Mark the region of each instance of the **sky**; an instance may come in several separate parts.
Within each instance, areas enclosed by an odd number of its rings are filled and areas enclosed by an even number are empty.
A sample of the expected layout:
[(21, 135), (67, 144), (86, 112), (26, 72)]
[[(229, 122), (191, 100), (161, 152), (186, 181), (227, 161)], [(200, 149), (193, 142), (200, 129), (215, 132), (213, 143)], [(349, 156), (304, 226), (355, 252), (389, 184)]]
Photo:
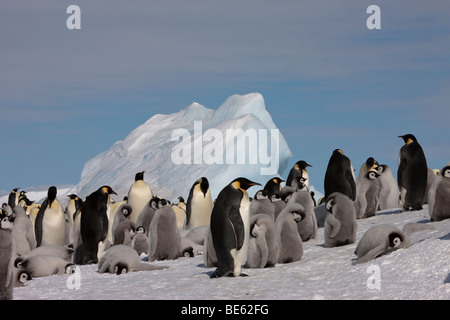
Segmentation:
[[(333, 1), (203, 0), (143, 1), (93, 0), (49, 1), (18, 1), (3, 1), (0, 5), (0, 190), (59, 184), (77, 184), (85, 162), (127, 136), (130, 132), (155, 114), (176, 112), (195, 102), (215, 110), (231, 95), (258, 92), (263, 95), (267, 109), (288, 143), (293, 154), (291, 164), (303, 159), (313, 166), (309, 169), (310, 183), (321, 190), (327, 164), (333, 150), (339, 148), (351, 159), (356, 170), (371, 156), (397, 170), (398, 153), (403, 143), (399, 135), (414, 133), (425, 151), (429, 167), (441, 169), (450, 161), (450, 5), (445, 1)], [(67, 29), (67, 7), (74, 4), (81, 8), (81, 30)], [(365, 22), (372, 15), (365, 12), (372, 3), (381, 9), (381, 29), (369, 30)]]

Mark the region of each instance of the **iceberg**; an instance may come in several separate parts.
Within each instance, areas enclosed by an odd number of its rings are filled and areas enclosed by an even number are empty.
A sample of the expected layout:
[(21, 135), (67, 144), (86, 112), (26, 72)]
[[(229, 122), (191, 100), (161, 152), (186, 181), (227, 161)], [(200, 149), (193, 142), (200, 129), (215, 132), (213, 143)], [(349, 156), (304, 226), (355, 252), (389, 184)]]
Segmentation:
[(209, 180), (211, 193), (214, 199), (225, 185), (237, 177), (242, 176), (264, 185), (272, 177), (282, 175), (286, 170), (292, 154), (284, 138), (274, 123), (265, 106), (263, 96), (257, 92), (244, 95), (232, 95), (215, 111), (195, 102), (178, 112), (169, 115), (157, 114), (135, 129), (123, 140), (116, 142), (108, 149), (86, 162), (82, 171), (80, 181), (71, 192), (76, 193), (81, 197), (85, 197), (103, 185), (109, 185), (118, 193), (119, 197), (127, 194), (137, 172), (145, 171), (144, 179), (150, 186), (154, 195), (175, 201), (180, 195), (186, 199), (193, 183), (202, 176)]

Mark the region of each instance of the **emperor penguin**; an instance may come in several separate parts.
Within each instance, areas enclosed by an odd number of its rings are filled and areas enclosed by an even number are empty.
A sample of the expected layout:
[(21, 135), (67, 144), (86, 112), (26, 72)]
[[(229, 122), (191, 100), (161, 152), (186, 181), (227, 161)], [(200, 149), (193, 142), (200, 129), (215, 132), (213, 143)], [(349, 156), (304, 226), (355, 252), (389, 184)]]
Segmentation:
[(306, 168), (309, 167), (313, 167), (305, 161), (301, 160), (297, 162), (296, 163), (290, 171), (288, 177), (286, 181), (286, 186), (291, 186), (296, 188), (299, 180), (300, 182), (301, 178), (303, 178), (308, 189), (309, 191), (310, 189), (309, 176)]
[(297, 224), (298, 231), (303, 243), (311, 239), (315, 239), (317, 236), (317, 221), (316, 216), (314, 210), (314, 204), (309, 192), (306, 188), (298, 190), (292, 194), (287, 202), (287, 206), (292, 203), (297, 203), (301, 205), (302, 209), (297, 210), (302, 210), (302, 218)]
[(378, 169), (379, 163), (373, 157), (369, 157), (366, 161), (366, 162), (362, 164), (359, 173), (357, 181), (364, 180), (366, 177), (367, 172), (372, 171), (377, 171)]
[(397, 180), (400, 193), (400, 201), (403, 211), (416, 210), (421, 210), (422, 208), (423, 200), (427, 184), (427, 176), (428, 168), (426, 158), (422, 148), (413, 134), (407, 134), (399, 137), (403, 139), (405, 143), (401, 148), (399, 155), (399, 163), (397, 175)]
[(337, 192), (330, 195), (327, 199), (325, 206), (328, 212), (324, 225), (324, 247), (335, 247), (355, 243), (356, 239), (357, 229), (356, 211), (351, 200), (346, 196), (338, 192)]
[(434, 180), (432, 185), (430, 188), (428, 197), (429, 201), (429, 214), (432, 221), (439, 221), (450, 218), (450, 164), (441, 170), (439, 174)]
[(211, 214), (213, 205), (210, 191), (209, 186), (209, 182), (206, 177), (202, 177), (195, 182), (191, 187), (190, 191), (186, 205), (186, 225), (187, 229), (192, 229), (196, 227), (201, 226), (208, 225), (210, 222)]
[(126, 204), (122, 204), (116, 212), (112, 221), (109, 222), (110, 223), (112, 222), (112, 242), (115, 246), (115, 244), (124, 244), (125, 239), (126, 237), (128, 241), (128, 236), (130, 231), (135, 228), (135, 224), (130, 221), (130, 217), (133, 209), (130, 205)]
[(14, 260), (16, 256), (15, 251), (16, 251), (14, 238), (12, 233), (13, 231), (15, 215), (13, 214), (8, 216), (2, 209), (2, 214), (0, 214), (0, 300), (13, 300), (13, 290), (15, 282), (14, 279)]
[(379, 209), (382, 210), (397, 208), (399, 207), (399, 192), (397, 182), (394, 177), (391, 168), (385, 164), (379, 165), (377, 170), (380, 175), (379, 179), (381, 187), (379, 198)]
[(428, 194), (431, 187), (435, 179), (439, 174), (439, 170), (428, 168), (427, 175), (427, 185), (425, 193), (423, 200), (423, 204), (427, 204), (429, 203), (428, 198)]
[(30, 219), (26, 213), (23, 207), (17, 205), (13, 210), (15, 217), (14, 223), (13, 234), (15, 240), (16, 248), (16, 254), (19, 256), (23, 256), (28, 254), (28, 253), (36, 248), (36, 241), (33, 229), (33, 225)]
[(160, 270), (168, 268), (167, 266), (155, 266), (148, 263), (142, 262), (138, 254), (132, 247), (124, 245), (115, 245), (106, 250), (101, 257), (98, 263), (98, 272), (103, 273), (107, 272), (118, 275), (138, 271), (151, 271)]
[(52, 244), (64, 246), (66, 241), (66, 224), (65, 213), (57, 198), (57, 189), (54, 185), (48, 188), (47, 197), (44, 201), (36, 217), (35, 224), (35, 228), (36, 246), (47, 245), (52, 245)]
[(33, 205), (34, 201), (29, 200), (26, 194), (26, 191), (22, 190), (19, 195), (18, 201), (18, 205), (24, 208), (25, 210), (26, 211), (29, 206)]
[(379, 197), (381, 189), (381, 184), (379, 179), (379, 175), (378, 171), (368, 171), (365, 176), (365, 177), (358, 181), (357, 186), (356, 198), (354, 202), (354, 206), (356, 210), (356, 219), (367, 218), (375, 215), (378, 209), (379, 205)]
[(146, 229), (142, 226), (138, 226), (136, 229), (131, 245), (136, 251), (139, 255), (143, 254), (148, 255), (149, 251), (149, 242)]
[(108, 229), (108, 217), (107, 212), (109, 203), (110, 195), (117, 194), (110, 186), (102, 186), (96, 191), (87, 196), (84, 202), (81, 210), (80, 231), (83, 249), (84, 250), (81, 264), (97, 263), (98, 259), (102, 252), (101, 245), (106, 240)]
[(179, 256), (181, 245), (181, 238), (176, 219), (176, 215), (171, 206), (169, 205), (162, 205), (157, 209), (151, 222), (148, 236), (149, 240), (149, 261), (162, 260), (173, 260), (178, 258)]
[(357, 258), (352, 264), (354, 265), (370, 261), (380, 256), (401, 248), (406, 248), (410, 247), (411, 243), (410, 237), (412, 233), (420, 231), (435, 229), (433, 228), (435, 227), (418, 223), (409, 223), (404, 226), (402, 230), (390, 224), (382, 224), (371, 227), (365, 232), (359, 241), (355, 251)]
[(59, 275), (69, 273), (73, 273), (74, 271), (75, 264), (57, 256), (51, 255), (44, 255), (40, 254), (38, 255), (34, 255), (15, 261), (15, 267), (18, 268), (17, 272), (19, 276), (24, 273), (28, 275), (32, 278), (44, 277), (54, 275)]
[(292, 202), (287, 204), (287, 205), (279, 215), (275, 221), (276, 231), (276, 236), (278, 248), (279, 248), (278, 263), (289, 263), (301, 260), (303, 253), (303, 244), (299, 233), (298, 232), (297, 224), (304, 216), (304, 209), (302, 205), (296, 202)]
[(131, 186), (128, 193), (128, 204), (134, 209), (130, 217), (130, 221), (135, 222), (135, 224), (140, 213), (146, 204), (150, 201), (153, 196), (152, 190), (148, 184), (144, 180), (144, 175), (145, 171), (136, 173), (135, 178), (135, 182)]
[(264, 190), (267, 192), (268, 198), (270, 198), (274, 195), (280, 195), (281, 189), (282, 189), (281, 184), (284, 180), (278, 177), (271, 178), (273, 179), (268, 180), (263, 189)]
[(14, 188), (11, 192), (8, 197), (8, 204), (12, 209), (19, 204), (19, 195), (18, 190), (21, 188)]
[(143, 226), (147, 232), (149, 231), (151, 222), (159, 205), (160, 199), (159, 197), (153, 196), (151, 200), (148, 203), (142, 210), (137, 220), (135, 225), (139, 226)]
[(65, 210), (67, 223), (66, 236), (66, 245), (72, 245), (73, 247), (74, 237), (74, 228), (75, 230), (74, 221), (75, 217), (78, 212), (81, 208), (83, 201), (75, 194), (71, 194), (66, 196), (69, 197), (69, 201), (67, 205)]
[(217, 256), (214, 248), (210, 226), (207, 226), (207, 229), (203, 247), (203, 259), (205, 267), (208, 268), (216, 267), (217, 269)]
[(250, 208), (250, 215), (253, 216), (259, 214), (265, 214), (272, 218), (275, 222), (275, 209), (272, 203), (269, 199), (268, 194), (266, 190), (258, 190), (255, 194), (253, 200), (251, 201)]
[(325, 175), (324, 184), (325, 195), (325, 199), (331, 194), (335, 192), (340, 192), (348, 196), (351, 200), (355, 200), (356, 196), (356, 183), (354, 171), (353, 166), (350, 159), (345, 155), (341, 149), (335, 149), (330, 158)]
[(258, 214), (250, 216), (250, 236), (249, 240), (247, 260), (245, 264), (245, 268), (261, 268), (274, 267), (278, 259), (278, 245), (276, 241), (276, 231), (274, 219), (265, 214)]
[(271, 198), (269, 198), (274, 208), (274, 219), (275, 221), (277, 217), (286, 206), (286, 202), (282, 200), (281, 195), (274, 194)]
[(241, 267), (246, 262), (250, 232), (250, 200), (247, 191), (250, 187), (260, 184), (243, 177), (240, 177), (235, 179), (222, 189), (217, 198), (211, 216), (211, 220), (210, 227), (213, 244), (217, 258), (217, 269), (211, 274), (210, 278), (215, 278), (225, 276), (232, 276), (236, 277), (241, 275)]
[(182, 230), (185, 228), (186, 224), (186, 206), (184, 198), (180, 196), (178, 199), (179, 200), (177, 204), (175, 204), (175, 203), (171, 205), (176, 215), (177, 219), (177, 224), (179, 229)]

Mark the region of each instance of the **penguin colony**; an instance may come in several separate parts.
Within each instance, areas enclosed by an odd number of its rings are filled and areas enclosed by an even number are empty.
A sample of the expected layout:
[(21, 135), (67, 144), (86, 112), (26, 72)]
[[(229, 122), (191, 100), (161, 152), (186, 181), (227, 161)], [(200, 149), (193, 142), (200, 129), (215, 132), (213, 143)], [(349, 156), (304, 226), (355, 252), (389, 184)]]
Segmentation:
[[(375, 216), (378, 210), (401, 208), (402, 212), (421, 209), (424, 202), (429, 204), (430, 221), (439, 221), (450, 218), (450, 164), (440, 170), (428, 169), (423, 149), (412, 134), (401, 136), (405, 144), (400, 148), (397, 180), (393, 177), (392, 169), (370, 157), (362, 165), (357, 179), (350, 159), (339, 149), (332, 151), (324, 179), (325, 196), (317, 204), (310, 189), (307, 167), (312, 167), (305, 160), (298, 161), (290, 171), (286, 181), (279, 177), (268, 179), (264, 187), (244, 177), (238, 177), (225, 186), (213, 202), (208, 179), (203, 176), (193, 183), (186, 202), (181, 195), (176, 203), (158, 197), (144, 180), (144, 171), (135, 174), (135, 181), (130, 187), (127, 197), (118, 202), (113, 197), (116, 193), (109, 185), (102, 186), (83, 199), (74, 194), (69, 195), (67, 207), (63, 208), (58, 200), (56, 187), (52, 186), (42, 204), (37, 204), (27, 198), (25, 191), (14, 188), (9, 195), (8, 203), (3, 203), (0, 214), (0, 299), (13, 299), (13, 287), (22, 285), (33, 278), (75, 272), (77, 265), (97, 264), (99, 273), (107, 272), (119, 275), (127, 272), (165, 270), (166, 266), (153, 266), (148, 262), (203, 255), (205, 268), (217, 268), (208, 274), (211, 278), (245, 276), (241, 268), (269, 268), (279, 264), (302, 260), (304, 242), (315, 239), (318, 227), (324, 227), (324, 247), (328, 248), (356, 243), (357, 220)], [(402, 229), (386, 224), (377, 225), (367, 230), (358, 243), (352, 261), (353, 265), (367, 262), (399, 248), (411, 246), (410, 235), (414, 232), (433, 229), (427, 224), (408, 223)], [(258, 190), (249, 194), (249, 188), (260, 186)]]

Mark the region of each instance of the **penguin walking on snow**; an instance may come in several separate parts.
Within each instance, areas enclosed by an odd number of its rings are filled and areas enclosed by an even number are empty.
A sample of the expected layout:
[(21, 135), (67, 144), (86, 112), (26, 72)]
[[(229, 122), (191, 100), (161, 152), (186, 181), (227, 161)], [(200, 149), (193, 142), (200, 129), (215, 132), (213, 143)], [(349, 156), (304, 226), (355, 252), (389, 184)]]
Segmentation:
[(110, 195), (113, 194), (118, 195), (108, 186), (103, 186), (88, 196), (84, 202), (81, 210), (80, 231), (83, 249), (83, 257), (81, 262), (82, 264), (97, 263), (99, 254), (99, 244), (106, 240), (108, 229), (108, 217), (107, 213)]
[(241, 177), (234, 180), (223, 189), (219, 194), (216, 200), (211, 216), (211, 222), (210, 227), (213, 245), (217, 256), (217, 268), (210, 277), (213, 278), (225, 276), (241, 276), (241, 267), (245, 263), (247, 258), (248, 244), (250, 232), (250, 202), (247, 190), (252, 186), (261, 184), (249, 180), (245, 178)]
[(44, 201), (36, 217), (35, 226), (36, 246), (38, 247), (42, 245), (59, 245), (64, 246), (66, 239), (66, 222), (64, 210), (56, 197), (57, 195), (57, 189), (54, 185), (48, 188), (47, 197)]
[(426, 158), (422, 148), (413, 134), (407, 134), (399, 137), (403, 139), (405, 143), (400, 150), (397, 177), (398, 186), (400, 191), (400, 201), (403, 211), (416, 210), (421, 210), (426, 189), (428, 169)]

